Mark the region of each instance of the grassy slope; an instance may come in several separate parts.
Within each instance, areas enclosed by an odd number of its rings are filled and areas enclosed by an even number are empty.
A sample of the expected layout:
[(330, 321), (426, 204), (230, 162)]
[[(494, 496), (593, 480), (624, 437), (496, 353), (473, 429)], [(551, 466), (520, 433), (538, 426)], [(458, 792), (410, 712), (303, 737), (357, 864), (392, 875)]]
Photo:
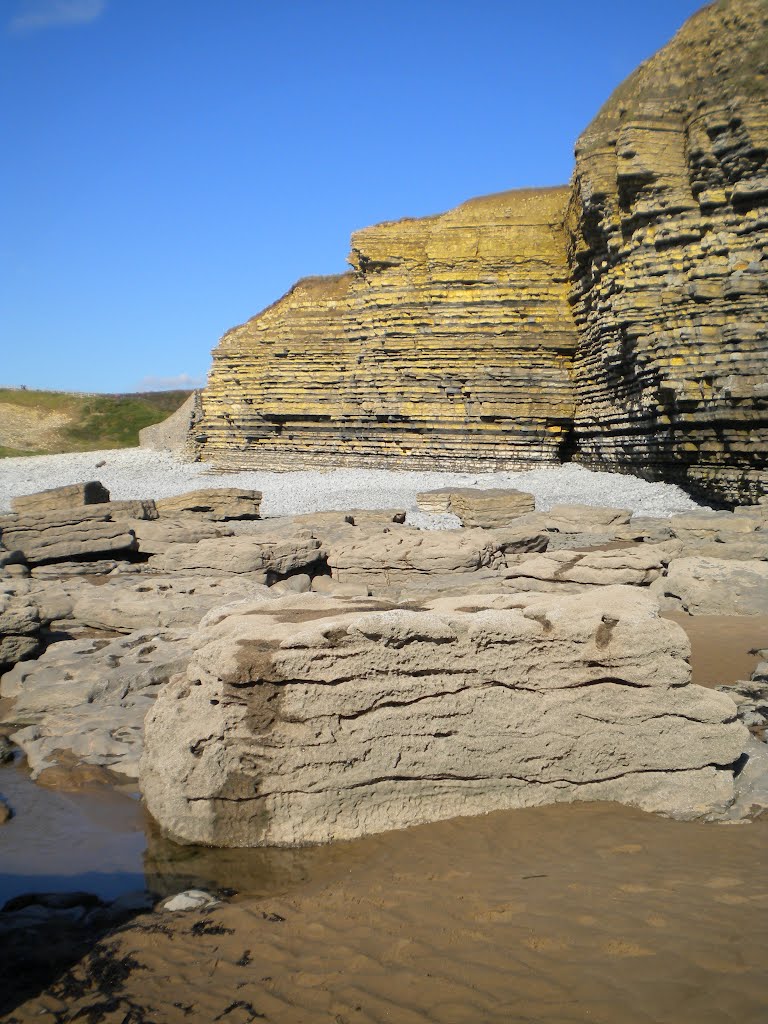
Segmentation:
[[(53, 412), (65, 415), (69, 422), (58, 429), (59, 442), (55, 450), (59, 452), (69, 452), (137, 446), (139, 429), (164, 419), (181, 406), (189, 395), (190, 391), (169, 391), (113, 395), (96, 395), (0, 388), (0, 408), (4, 404), (15, 405), (43, 415)], [(39, 454), (43, 451), (35, 447), (33, 434), (29, 439), (29, 451), (0, 446), (0, 457)]]

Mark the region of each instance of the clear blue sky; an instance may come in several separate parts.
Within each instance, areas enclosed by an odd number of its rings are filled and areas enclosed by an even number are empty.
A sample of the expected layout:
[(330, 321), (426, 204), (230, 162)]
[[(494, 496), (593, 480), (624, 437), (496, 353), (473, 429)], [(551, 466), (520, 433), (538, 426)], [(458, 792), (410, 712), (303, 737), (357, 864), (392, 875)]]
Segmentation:
[(524, 186), (566, 183), (571, 175), (573, 143), (617, 84), (665, 42), (700, 5), (696, 0), (603, 0), (528, 2), (505, 0), (0, 0), (0, 371), (0, 384), (79, 390), (128, 391), (204, 378), (218, 336), (281, 296), (301, 276), (344, 271), (350, 232), (377, 221), (439, 212), (475, 195)]

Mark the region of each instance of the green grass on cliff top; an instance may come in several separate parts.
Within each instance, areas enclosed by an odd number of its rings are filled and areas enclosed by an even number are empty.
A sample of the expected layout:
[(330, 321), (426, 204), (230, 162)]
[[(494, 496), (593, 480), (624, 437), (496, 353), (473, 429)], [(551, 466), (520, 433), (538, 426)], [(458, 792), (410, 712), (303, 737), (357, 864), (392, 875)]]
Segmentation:
[(138, 445), (138, 432), (145, 427), (163, 420), (179, 408), (192, 392), (185, 390), (106, 395), (12, 389), (0, 388), (0, 441), (3, 441), (2, 418), (2, 405), (18, 406), (39, 414), (42, 428), (47, 414), (59, 413), (67, 417), (67, 421), (55, 430), (56, 437), (53, 444), (37, 445), (33, 425), (25, 441), (25, 448), (21, 449), (0, 444), (0, 458), (130, 447)]

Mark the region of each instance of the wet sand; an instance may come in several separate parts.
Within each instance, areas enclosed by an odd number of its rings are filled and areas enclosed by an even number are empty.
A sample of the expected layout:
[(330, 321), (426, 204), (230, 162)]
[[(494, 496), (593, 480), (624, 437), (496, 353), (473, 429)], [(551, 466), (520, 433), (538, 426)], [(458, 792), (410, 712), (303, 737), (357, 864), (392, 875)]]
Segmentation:
[[(319, 874), (265, 899), (241, 898), (205, 914), (143, 916), (106, 941), (106, 947), (76, 967), (64, 985), (30, 1001), (8, 1018), (23, 1022), (62, 1012), (61, 1020), (181, 1022), (185, 1020), (241, 1022), (263, 1019), (281, 1024), (386, 1022), (457, 1024), (536, 1021), (551, 1024), (668, 1024), (763, 1024), (768, 1017), (768, 883), (765, 869), (768, 822), (729, 826), (675, 822), (607, 803), (538, 808), (443, 822), (307, 852), (310, 875), (314, 855)], [(87, 1010), (99, 1004), (109, 1012), (91, 1016)]]
[(695, 616), (675, 612), (664, 613), (663, 617), (675, 621), (686, 631), (692, 646), (691, 662), (693, 683), (705, 686), (730, 685), (739, 680), (748, 680), (759, 661), (758, 655), (749, 652), (768, 648), (768, 615), (744, 616), (703, 615)]

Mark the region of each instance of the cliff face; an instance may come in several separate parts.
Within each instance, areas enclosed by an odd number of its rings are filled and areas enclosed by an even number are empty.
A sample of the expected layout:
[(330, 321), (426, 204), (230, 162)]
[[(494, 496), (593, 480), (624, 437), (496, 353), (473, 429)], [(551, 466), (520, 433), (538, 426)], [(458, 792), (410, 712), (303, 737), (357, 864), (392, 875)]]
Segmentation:
[(574, 189), (568, 220), (574, 311), (581, 339), (575, 364), (577, 400), (576, 434), (581, 461), (679, 482), (706, 497), (731, 501), (754, 501), (765, 489), (765, 461), (768, 450), (768, 262), (766, 256), (768, 230), (768, 4), (763, 0), (717, 3), (699, 12), (663, 50), (639, 68), (614, 94), (577, 143)]
[(286, 468), (314, 464), (319, 456), (325, 464), (419, 466), (479, 468), (520, 466), (541, 460), (555, 461), (574, 413), (569, 373), (577, 338), (567, 298), (568, 274), (563, 226), (568, 189), (509, 192), (477, 199), (441, 216), (380, 224), (353, 235), (350, 273), (337, 277), (304, 279), (272, 307), (222, 337), (203, 398), (205, 416), (197, 431), (202, 456), (223, 465)]
[(573, 188), (511, 192), (475, 199), (441, 216), (376, 225), (352, 236), (351, 274), (302, 280), (278, 303), (224, 336), (216, 352), (194, 439), (199, 456), (224, 466), (287, 468), (323, 464), (482, 469), (519, 467), (569, 456), (589, 464), (676, 481), (709, 499), (749, 502), (765, 492), (768, 437), (768, 330), (766, 326), (768, 213), (768, 0), (725, 0), (703, 10), (617, 90), (578, 142)]

